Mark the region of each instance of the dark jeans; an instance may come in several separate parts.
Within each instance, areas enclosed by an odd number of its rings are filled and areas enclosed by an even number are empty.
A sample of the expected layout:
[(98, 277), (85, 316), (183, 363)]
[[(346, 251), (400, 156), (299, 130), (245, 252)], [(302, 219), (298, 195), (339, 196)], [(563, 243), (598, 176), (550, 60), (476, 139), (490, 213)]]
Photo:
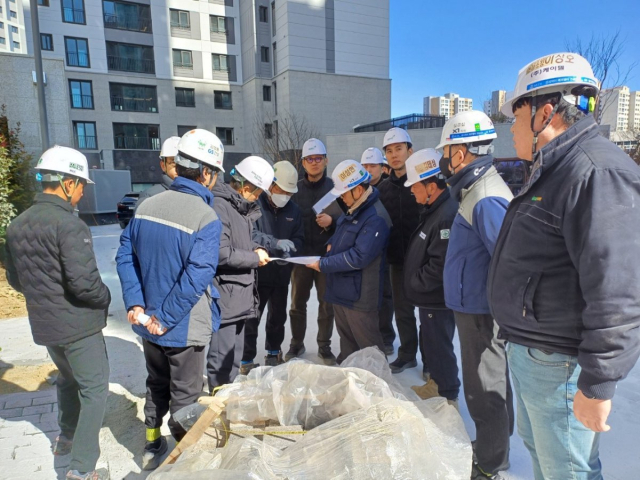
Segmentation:
[(379, 314), (379, 320), (380, 332), (383, 339), (384, 345), (393, 345), (396, 337), (396, 334), (393, 327), (393, 314), (394, 316), (392, 291), (390, 273), (388, 264), (385, 264), (385, 268), (383, 274), (384, 281), (383, 288), (382, 302)]
[(307, 318), (307, 305), (313, 285), (315, 284), (319, 306), (317, 322), (318, 326), (317, 343), (319, 347), (330, 347), (333, 332), (334, 313), (332, 304), (324, 301), (326, 286), (326, 275), (302, 265), (294, 265), (291, 276), (292, 294), (290, 317), (292, 334), (291, 347), (299, 347), (303, 345), (306, 332)]
[(400, 339), (400, 346), (398, 350), (398, 359), (405, 361), (410, 361), (415, 360), (418, 348), (418, 335), (417, 322), (415, 316), (415, 308), (406, 298), (404, 292), (404, 275), (403, 266), (399, 265), (390, 265), (391, 285), (393, 296), (393, 303), (397, 328)]
[(108, 392), (109, 372), (110, 372), (106, 348), (102, 331), (66, 345), (47, 347), (49, 354), (60, 372), (56, 382), (58, 401), (58, 421), (62, 434), (73, 441), (69, 469), (84, 472), (94, 471), (100, 454), (99, 435), (104, 417)]
[(179, 442), (186, 433), (182, 426), (173, 419), (173, 414), (182, 408), (195, 403), (202, 393), (204, 384), (203, 376), (204, 364), (204, 346), (178, 347), (164, 347), (143, 339), (143, 348), (148, 375), (146, 383), (145, 424), (147, 428), (160, 428), (163, 418), (170, 410), (171, 414), (168, 425), (172, 435)]
[(257, 353), (257, 340), (260, 321), (266, 306), (268, 306), (268, 310), (266, 322), (266, 338), (265, 347), (267, 351), (272, 350), (280, 350), (285, 334), (285, 327), (287, 316), (287, 311), (288, 285), (280, 286), (267, 286), (258, 284), (258, 291), (260, 300), (258, 314), (258, 318), (247, 320), (244, 329), (244, 348), (242, 360), (248, 362), (254, 360)]
[(491, 314), (469, 314), (454, 312), (461, 348), (464, 393), (470, 415), (476, 425), (476, 447), (475, 451), (479, 465), (487, 473), (494, 473), (506, 469), (509, 459), (509, 443), (514, 427), (513, 397), (509, 376), (504, 341), (497, 339), (498, 327)]
[(431, 309), (419, 308), (419, 314), (421, 327), (420, 332), (424, 355), (429, 366), (431, 377), (438, 386), (439, 394), (449, 400), (453, 400), (458, 398), (460, 387), (460, 381), (458, 377), (458, 370), (457, 361), (454, 350), (453, 340), (455, 332), (455, 320), (453, 312), (448, 309)]
[(383, 341), (379, 329), (377, 328), (379, 320), (377, 310), (365, 312), (347, 308), (339, 305), (334, 305), (336, 324), (340, 338), (340, 352), (337, 358), (337, 362), (340, 363), (351, 354), (366, 347), (376, 346), (383, 352)]
[(212, 333), (209, 351), (207, 357), (207, 374), (210, 393), (215, 387), (233, 382), (238, 373), (243, 353), (245, 320), (236, 322), (221, 324), (218, 331)]

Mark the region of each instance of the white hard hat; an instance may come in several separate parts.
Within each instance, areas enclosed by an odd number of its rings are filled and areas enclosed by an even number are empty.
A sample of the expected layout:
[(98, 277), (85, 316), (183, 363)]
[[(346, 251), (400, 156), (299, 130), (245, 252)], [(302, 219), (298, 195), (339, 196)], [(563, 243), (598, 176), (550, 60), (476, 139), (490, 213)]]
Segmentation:
[(380, 149), (372, 147), (364, 151), (361, 157), (361, 165), (370, 164), (384, 164), (385, 160), (382, 153)]
[(304, 143), (302, 151), (302, 158), (306, 158), (307, 156), (314, 155), (326, 155), (327, 153), (325, 145), (319, 139), (311, 138)]
[(438, 151), (432, 148), (426, 148), (418, 151), (412, 154), (408, 159), (406, 163), (407, 179), (404, 184), (405, 187), (409, 187), (418, 182), (440, 174), (439, 162), (442, 156)]
[(274, 182), (283, 190), (289, 193), (296, 193), (298, 190), (297, 184), (298, 180), (298, 173), (295, 167), (288, 161), (281, 161), (274, 164), (273, 168), (275, 176), (274, 177)]
[(46, 182), (57, 181), (62, 180), (62, 175), (70, 175), (82, 179), (86, 180), (88, 184), (95, 184), (89, 177), (89, 172), (87, 159), (85, 155), (75, 149), (63, 146), (55, 145), (44, 152), (39, 159), (35, 168), (37, 170), (45, 170), (61, 174), (61, 175), (47, 174), (42, 175), (42, 180)]
[[(519, 98), (556, 93), (561, 93), (566, 101), (577, 106), (588, 107), (589, 97), (595, 96), (599, 89), (599, 82), (595, 77), (591, 66), (586, 59), (575, 53), (563, 52), (542, 57), (528, 64), (520, 70), (514, 91), (509, 96), (501, 108), (501, 112), (508, 117), (514, 118), (513, 105)], [(586, 105), (580, 105), (581, 100)]]
[(387, 146), (391, 144), (400, 143), (412, 143), (411, 139), (407, 131), (398, 127), (394, 127), (387, 131), (384, 137), (383, 144), (383, 149)]
[(160, 154), (160, 158), (175, 157), (178, 153), (178, 144), (181, 138), (177, 136), (173, 136), (168, 138), (163, 142)]
[[(441, 149), (446, 145), (467, 144), (495, 139), (497, 136), (493, 123), (489, 117), (483, 112), (475, 110), (471, 110), (458, 113), (449, 119), (445, 124), (442, 131), (440, 143), (435, 149)], [(478, 155), (484, 155), (492, 152), (494, 150), (490, 144), (485, 146), (477, 146), (469, 148), (469, 152)]]
[(224, 148), (218, 137), (209, 131), (202, 129), (194, 129), (184, 134), (180, 139), (177, 146), (178, 151), (175, 160), (175, 164), (192, 169), (199, 168), (201, 164), (219, 169), (220, 171), (224, 172), (223, 164)]
[(268, 190), (273, 182), (274, 178), (274, 168), (264, 159), (257, 156), (249, 156), (234, 167), (234, 170), (242, 176), (246, 180), (262, 190)]
[(354, 160), (350, 159), (341, 162), (336, 166), (332, 174), (332, 178), (334, 183), (334, 187), (331, 191), (331, 193), (337, 196), (341, 195), (352, 189), (358, 185), (367, 182), (371, 179), (371, 175), (363, 168), (361, 164)]

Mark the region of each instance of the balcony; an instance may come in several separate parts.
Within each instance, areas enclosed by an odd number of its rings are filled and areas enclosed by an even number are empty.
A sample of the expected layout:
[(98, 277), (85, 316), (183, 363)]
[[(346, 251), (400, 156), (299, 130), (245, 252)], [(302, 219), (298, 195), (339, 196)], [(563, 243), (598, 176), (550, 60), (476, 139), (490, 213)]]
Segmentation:
[(151, 59), (142, 59), (107, 55), (108, 65), (108, 70), (140, 73), (149, 74), (155, 74), (155, 61)]
[(137, 16), (137, 15), (128, 16), (105, 14), (104, 19), (105, 28), (119, 29), (147, 33), (152, 33), (152, 25), (151, 18)]
[(93, 98), (91, 95), (71, 94), (72, 104), (72, 108), (85, 109), (94, 109), (93, 102)]
[(114, 149), (127, 149), (150, 150), (160, 150), (160, 139), (151, 137), (141, 137), (119, 136), (114, 136)]
[(86, 23), (84, 10), (80, 9), (76, 9), (65, 7), (63, 9), (63, 21), (67, 23), (87, 24)]
[(78, 149), (94, 150), (97, 149), (97, 136), (92, 136), (83, 135), (81, 136), (76, 136), (76, 144)]
[(112, 110), (121, 111), (144, 112), (157, 113), (157, 99), (153, 98), (137, 98), (117, 96), (111, 96), (111, 102)]

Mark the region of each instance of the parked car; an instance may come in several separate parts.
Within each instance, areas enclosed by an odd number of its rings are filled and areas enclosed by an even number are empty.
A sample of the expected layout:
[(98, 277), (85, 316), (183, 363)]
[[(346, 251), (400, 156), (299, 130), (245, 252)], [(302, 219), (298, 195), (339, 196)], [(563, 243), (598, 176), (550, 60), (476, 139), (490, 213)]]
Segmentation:
[(126, 194), (117, 204), (116, 218), (118, 222), (122, 229), (126, 228), (126, 227), (133, 216), (138, 199), (140, 194), (137, 192), (132, 192)]
[(528, 180), (530, 174), (531, 162), (524, 161), (518, 158), (494, 158), (494, 166), (505, 182), (511, 190), (514, 196), (517, 195), (523, 186)]

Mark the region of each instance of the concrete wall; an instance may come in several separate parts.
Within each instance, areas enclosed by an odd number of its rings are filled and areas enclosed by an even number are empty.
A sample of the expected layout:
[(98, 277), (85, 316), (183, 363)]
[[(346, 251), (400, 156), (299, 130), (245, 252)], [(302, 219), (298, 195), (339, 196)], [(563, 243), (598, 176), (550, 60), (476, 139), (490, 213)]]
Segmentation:
[[(328, 171), (331, 172), (338, 163), (346, 159), (353, 159), (359, 162), (363, 151), (370, 147), (376, 147), (381, 149), (385, 132), (374, 132), (372, 133), (356, 133), (340, 135), (328, 135), (326, 144), (329, 161)], [(513, 137), (510, 131), (511, 124), (495, 124), (498, 137), (493, 143), (495, 147), (494, 156), (503, 158), (516, 157), (516, 153), (513, 144)], [(408, 130), (412, 141), (414, 151), (426, 148), (434, 148), (440, 141), (442, 128), (434, 129)]]

